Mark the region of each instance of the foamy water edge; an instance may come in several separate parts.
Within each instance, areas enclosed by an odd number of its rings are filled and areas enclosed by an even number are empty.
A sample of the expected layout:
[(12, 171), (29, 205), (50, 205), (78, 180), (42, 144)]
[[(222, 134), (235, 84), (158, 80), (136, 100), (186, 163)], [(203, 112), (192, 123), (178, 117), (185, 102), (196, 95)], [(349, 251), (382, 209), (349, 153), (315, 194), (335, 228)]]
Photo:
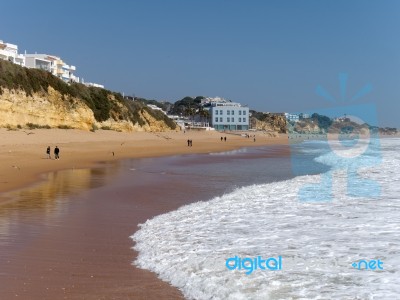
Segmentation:
[[(395, 183), (400, 177), (395, 171), (399, 166), (399, 139), (382, 141), (383, 163), (372, 170), (360, 170), (363, 175), (379, 182), (382, 186), (382, 194), (379, 200), (356, 199), (346, 196), (343, 190), (346, 173), (336, 172), (333, 188), (334, 201), (326, 203), (306, 203), (297, 201), (297, 191), (307, 183), (318, 183), (320, 175), (300, 176), (289, 180), (240, 188), (231, 193), (203, 202), (194, 203), (147, 221), (131, 238), (136, 242), (134, 249), (139, 253), (135, 265), (153, 271), (163, 280), (179, 288), (187, 299), (358, 299), (395, 299), (400, 293), (400, 277), (396, 268), (399, 262), (400, 240), (397, 231), (400, 222), (397, 217), (400, 206), (398, 202), (399, 189)], [(284, 259), (283, 270), (278, 272), (259, 271), (247, 276), (243, 272), (226, 270), (225, 260), (235, 255), (254, 257), (260, 255), (265, 257), (281, 255)], [(366, 258), (379, 258), (386, 264), (383, 271), (366, 271), (351, 269), (351, 262)], [(316, 159), (328, 165), (334, 163), (328, 155), (323, 154)]]

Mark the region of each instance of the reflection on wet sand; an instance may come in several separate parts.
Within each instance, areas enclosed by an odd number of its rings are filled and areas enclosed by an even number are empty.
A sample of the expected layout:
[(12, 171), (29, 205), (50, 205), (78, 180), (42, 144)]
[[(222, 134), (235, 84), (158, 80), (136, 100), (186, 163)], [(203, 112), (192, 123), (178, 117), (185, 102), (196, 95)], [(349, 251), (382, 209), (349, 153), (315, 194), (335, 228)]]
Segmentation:
[(36, 218), (39, 212), (44, 222), (47, 217), (54, 217), (61, 213), (65, 207), (64, 203), (72, 196), (90, 189), (96, 188), (105, 185), (116, 173), (118, 169), (116, 164), (108, 163), (93, 169), (75, 169), (53, 172), (42, 175), (43, 180), (39, 183), (27, 188), (6, 193), (0, 195), (0, 235), (3, 239), (9, 236), (10, 224), (14, 221), (23, 219), (27, 220)]

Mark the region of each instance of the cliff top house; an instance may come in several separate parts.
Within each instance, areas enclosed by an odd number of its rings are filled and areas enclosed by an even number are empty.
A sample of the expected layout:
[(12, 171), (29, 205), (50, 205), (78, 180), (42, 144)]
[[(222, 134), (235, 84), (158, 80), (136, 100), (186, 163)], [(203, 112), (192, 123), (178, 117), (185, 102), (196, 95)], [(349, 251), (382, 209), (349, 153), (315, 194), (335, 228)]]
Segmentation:
[(25, 65), (25, 59), (24, 55), (20, 54), (18, 54), (18, 46), (14, 44), (6, 43), (1, 40), (0, 41), (0, 59), (7, 60), (16, 64), (23, 66)]

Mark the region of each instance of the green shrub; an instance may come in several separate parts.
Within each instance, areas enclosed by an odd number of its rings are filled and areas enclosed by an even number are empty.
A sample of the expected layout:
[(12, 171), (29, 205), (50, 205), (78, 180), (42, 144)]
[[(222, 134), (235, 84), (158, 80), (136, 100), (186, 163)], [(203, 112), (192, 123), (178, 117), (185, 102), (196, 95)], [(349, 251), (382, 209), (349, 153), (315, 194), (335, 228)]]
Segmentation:
[(26, 123), (26, 127), (30, 129), (35, 129), (40, 128), (40, 125), (38, 124), (30, 123)]
[(96, 124), (92, 124), (92, 129), (89, 131), (94, 132), (97, 130), (98, 130), (98, 126)]
[(6, 125), (7, 131), (16, 131), (19, 129), (16, 127), (12, 126), (9, 124)]
[[(30, 129), (51, 129), (51, 126), (47, 125), (42, 125), (31, 123), (26, 123), (26, 127)], [(17, 125), (17, 128), (21, 128), (21, 126), (19, 125)]]
[(62, 129), (73, 129), (73, 127), (68, 125), (58, 125), (57, 128)]

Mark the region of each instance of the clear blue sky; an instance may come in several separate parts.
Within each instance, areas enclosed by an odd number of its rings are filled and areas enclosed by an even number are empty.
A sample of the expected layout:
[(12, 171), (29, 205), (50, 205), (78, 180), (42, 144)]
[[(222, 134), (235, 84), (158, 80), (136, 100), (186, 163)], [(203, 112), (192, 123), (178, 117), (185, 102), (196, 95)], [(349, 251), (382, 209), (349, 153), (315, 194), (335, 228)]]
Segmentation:
[(104, 84), (109, 89), (151, 99), (175, 101), (187, 96), (220, 96), (249, 105), (251, 109), (263, 111), (306, 111), (333, 105), (315, 93), (316, 86), (321, 85), (335, 97), (340, 98), (338, 74), (344, 71), (349, 76), (347, 93), (351, 96), (367, 83), (372, 85), (373, 91), (353, 104), (372, 102), (377, 103), (379, 125), (400, 127), (400, 1), (394, 0), (374, 1), (322, 0), (230, 1), (212, 0), (192, 1), (188, 0), (96, 1), (85, 1), (27, 0), (23, 1), (5, 1), (1, 4), (0, 39), (18, 45), (21, 52), (54, 54), (62, 57), (66, 62), (77, 66), (76, 75), (90, 81)]

